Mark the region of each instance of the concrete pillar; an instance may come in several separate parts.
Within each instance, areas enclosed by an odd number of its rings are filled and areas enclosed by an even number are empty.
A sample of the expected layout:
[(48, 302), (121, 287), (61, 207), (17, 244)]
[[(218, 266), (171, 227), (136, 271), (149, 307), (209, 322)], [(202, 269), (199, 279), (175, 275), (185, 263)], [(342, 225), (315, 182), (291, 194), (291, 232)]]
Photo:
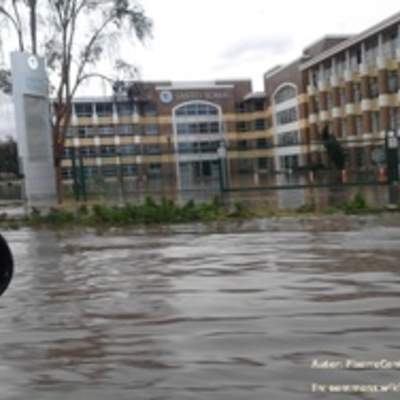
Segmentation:
[(91, 103), (92, 109), (92, 123), (95, 125), (99, 124), (98, 123), (98, 117), (95, 105), (95, 103)]
[(361, 61), (364, 65), (366, 62), (366, 46), (365, 42), (362, 42), (361, 45)]
[(383, 35), (384, 34), (380, 33), (378, 35), (378, 57), (383, 57)]

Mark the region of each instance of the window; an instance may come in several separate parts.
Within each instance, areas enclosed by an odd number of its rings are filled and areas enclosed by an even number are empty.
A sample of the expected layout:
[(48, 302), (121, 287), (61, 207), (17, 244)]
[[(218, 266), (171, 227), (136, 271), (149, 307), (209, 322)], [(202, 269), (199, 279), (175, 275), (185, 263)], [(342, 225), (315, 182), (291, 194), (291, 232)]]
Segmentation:
[(353, 86), (353, 90), (354, 102), (356, 103), (361, 101), (361, 88), (360, 83), (354, 83)]
[(219, 147), (219, 142), (201, 142), (200, 144), (199, 142), (200, 148), (200, 153), (216, 153)]
[(219, 147), (219, 142), (197, 142), (195, 143), (179, 143), (178, 148), (179, 153), (216, 153)]
[(336, 63), (336, 72), (338, 77), (342, 77), (344, 73), (345, 67), (345, 56), (342, 52), (337, 58)]
[(218, 108), (212, 105), (211, 105), (204, 103), (192, 103), (185, 105), (178, 108), (175, 112), (176, 116), (186, 116), (207, 115), (218, 115)]
[(356, 48), (352, 49), (351, 53), (350, 62), (350, 67), (353, 72), (354, 72), (358, 71), (358, 67), (362, 60), (361, 53), (361, 47), (359, 46)]
[(125, 145), (121, 145), (119, 148), (119, 153), (122, 155), (133, 155), (140, 154), (140, 146), (138, 145), (132, 144), (129, 144)]
[(86, 138), (93, 137), (95, 133), (94, 128), (95, 127), (86, 126), (82, 126), (78, 128), (78, 134), (79, 138)]
[(72, 173), (72, 169), (70, 168), (62, 168), (62, 175), (63, 179), (72, 179), (73, 175)]
[(250, 130), (247, 123), (244, 121), (240, 121), (236, 123), (236, 130), (239, 132), (246, 132)]
[(383, 48), (383, 52), (386, 58), (392, 59), (396, 59), (396, 49), (397, 33), (397, 29), (390, 31), (385, 34), (384, 35)]
[(270, 148), (272, 147), (272, 143), (271, 139), (261, 138), (259, 140), (258, 138), (256, 144), (258, 149), (263, 149)]
[(68, 158), (72, 157), (72, 149), (69, 147), (64, 147), (63, 156), (64, 158)]
[(72, 128), (69, 128), (66, 134), (66, 137), (69, 138), (75, 137), (76, 130), (75, 129), (71, 127)]
[(235, 112), (238, 113), (245, 113), (245, 107), (244, 103), (236, 103), (235, 106)]
[(150, 175), (160, 175), (161, 171), (161, 164), (159, 163), (150, 163), (148, 169), (149, 176)]
[(311, 96), (311, 102), (314, 109), (314, 113), (318, 113), (321, 109), (319, 96)]
[(133, 114), (133, 104), (129, 102), (119, 102), (121, 103), (117, 103), (117, 112), (119, 116), (129, 116)]
[(280, 125), (287, 124), (298, 120), (297, 112), (297, 108), (295, 107), (294, 107), (277, 113), (277, 124)]
[(116, 153), (116, 147), (114, 146), (100, 146), (100, 154), (103, 156), (114, 156)]
[(373, 98), (378, 96), (379, 94), (379, 89), (378, 78), (376, 77), (370, 77), (369, 80), (369, 92), (370, 98)]
[(158, 126), (154, 124), (150, 124), (145, 126), (145, 131), (146, 135), (158, 135)]
[(364, 154), (364, 150), (365, 149), (357, 147), (359, 148), (355, 148), (355, 161), (356, 167), (358, 167), (360, 168), (364, 166), (364, 158), (365, 158)]
[(106, 177), (110, 177), (117, 176), (118, 170), (117, 172), (117, 167), (113, 165), (108, 165), (106, 166), (102, 166), (101, 171), (103, 176)]
[(389, 71), (388, 76), (388, 89), (389, 93), (397, 93), (398, 89), (398, 76), (397, 71)]
[(132, 125), (127, 125), (121, 124), (123, 125), (117, 125), (116, 129), (118, 134), (123, 135), (128, 135), (133, 134), (133, 129)]
[(83, 169), (85, 177), (90, 177), (97, 176), (99, 173), (99, 169), (98, 167), (90, 166), (86, 166), (88, 167), (84, 167)]
[(148, 144), (144, 146), (144, 153), (150, 155), (157, 155), (161, 154), (161, 148), (159, 144)]
[(390, 107), (389, 112), (389, 129), (397, 131), (398, 128), (400, 128), (399, 121), (400, 123), (399, 119), (400, 115), (399, 108), (395, 107)]
[(355, 117), (356, 127), (356, 135), (360, 135), (363, 134), (363, 125), (362, 116), (357, 116)]
[(107, 103), (103, 102), (101, 103), (97, 103), (95, 104), (96, 112), (97, 116), (101, 117), (112, 116), (113, 112), (113, 104), (108, 102)]
[(177, 126), (177, 133), (180, 134), (198, 134), (203, 133), (207, 134), (214, 133), (219, 133), (220, 131), (219, 123), (217, 122), (205, 122), (203, 123), (178, 123)]
[(143, 108), (143, 113), (144, 115), (149, 117), (153, 116), (157, 116), (158, 115), (156, 106), (153, 104), (145, 104)]
[(289, 86), (289, 85), (281, 88), (275, 95), (274, 99), (276, 104), (278, 104), (286, 101), (296, 97), (296, 90), (293, 86)]
[(192, 153), (196, 152), (196, 148), (198, 143), (179, 143), (178, 145), (178, 149), (179, 153)]
[(238, 162), (238, 169), (239, 173), (248, 173), (252, 172), (252, 161), (247, 159), (239, 159)]
[(344, 106), (347, 104), (347, 99), (348, 101), (347, 96), (346, 89), (345, 87), (341, 87), (340, 90), (340, 97), (341, 105)]
[(296, 129), (296, 131), (289, 131), (278, 135), (278, 145), (282, 146), (295, 145), (299, 144), (299, 133)]
[(333, 106), (332, 94), (333, 93), (329, 92), (326, 94), (327, 108), (328, 110), (332, 108)]
[(144, 133), (144, 129), (143, 125), (134, 124), (132, 127), (133, 133), (135, 135), (143, 135)]
[(264, 100), (256, 100), (254, 103), (254, 111), (264, 111), (265, 107)]
[(240, 140), (237, 142), (238, 150), (247, 150), (249, 148), (248, 143), (248, 141), (244, 140)]
[(137, 165), (131, 164), (133, 165), (123, 165), (122, 168), (122, 172), (124, 176), (130, 176), (137, 175), (138, 173), (138, 169)]
[(299, 160), (298, 155), (288, 155), (286, 156), (282, 156), (279, 158), (280, 162), (280, 165), (281, 169), (294, 169), (298, 168), (299, 164)]
[(254, 129), (257, 131), (261, 130), (265, 130), (266, 126), (265, 121), (264, 119), (257, 119), (256, 121), (255, 119), (254, 125)]
[(75, 112), (77, 117), (92, 117), (93, 113), (93, 110), (92, 103), (77, 103), (73, 106), (75, 107)]
[(84, 147), (80, 147), (79, 152), (80, 155), (86, 157), (95, 156), (97, 155), (96, 148), (92, 146), (86, 146)]
[(258, 158), (257, 160), (258, 168), (263, 170), (272, 169), (273, 169), (273, 160), (270, 158)]
[(346, 136), (347, 136), (347, 120), (346, 118), (342, 118), (341, 121), (341, 132), (343, 137)]
[(374, 111), (371, 114), (372, 130), (375, 134), (376, 133), (380, 131), (380, 118), (379, 111)]
[(114, 127), (111, 125), (101, 125), (97, 127), (99, 128), (98, 129), (99, 135), (104, 135), (102, 136), (110, 135), (114, 135)]
[(375, 66), (378, 53), (378, 45), (377, 40), (376, 38), (366, 43), (366, 61), (367, 65), (371, 66)]

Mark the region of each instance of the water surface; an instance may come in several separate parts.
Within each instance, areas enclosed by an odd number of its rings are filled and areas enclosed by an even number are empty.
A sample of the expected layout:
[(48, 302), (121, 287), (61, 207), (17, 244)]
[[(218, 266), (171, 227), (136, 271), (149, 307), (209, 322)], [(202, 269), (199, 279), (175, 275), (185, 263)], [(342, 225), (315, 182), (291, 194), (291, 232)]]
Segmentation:
[(399, 287), (400, 225), (389, 216), (383, 218), (316, 220), (261, 221), (208, 227), (193, 225), (172, 228), (143, 230), (79, 231), (61, 232), (24, 230), (4, 232), (15, 255), (17, 270), (12, 286), (0, 301), (0, 373), (1, 399), (57, 400), (194, 399), (219, 399), (279, 400), (332, 398), (395, 399), (399, 394), (363, 395), (324, 395), (310, 392), (310, 383), (387, 383), (400, 381), (400, 370), (318, 370), (309, 368), (313, 359), (341, 360), (351, 358), (363, 360), (400, 359), (400, 294)]

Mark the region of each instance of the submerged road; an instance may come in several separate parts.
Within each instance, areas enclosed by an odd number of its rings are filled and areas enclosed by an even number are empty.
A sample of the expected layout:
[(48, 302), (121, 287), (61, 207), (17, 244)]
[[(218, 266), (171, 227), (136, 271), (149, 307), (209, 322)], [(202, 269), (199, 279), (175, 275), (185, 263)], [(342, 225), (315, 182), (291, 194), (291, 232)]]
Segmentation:
[[(398, 399), (398, 393), (354, 395), (312, 393), (312, 384), (383, 384), (400, 381), (400, 369), (388, 368), (346, 369), (340, 364), (349, 359), (371, 361), (400, 360), (400, 225), (388, 216), (363, 219), (336, 217), (331, 221), (261, 221), (208, 227), (192, 225), (156, 230), (72, 231), (60, 232), (24, 229), (4, 232), (14, 254), (16, 267), (14, 280), (0, 301), (0, 384), (2, 400), (133, 400), (194, 400), (271, 399), (275, 400), (335, 398)], [(323, 360), (337, 361), (336, 368), (327, 369), (316, 367)]]

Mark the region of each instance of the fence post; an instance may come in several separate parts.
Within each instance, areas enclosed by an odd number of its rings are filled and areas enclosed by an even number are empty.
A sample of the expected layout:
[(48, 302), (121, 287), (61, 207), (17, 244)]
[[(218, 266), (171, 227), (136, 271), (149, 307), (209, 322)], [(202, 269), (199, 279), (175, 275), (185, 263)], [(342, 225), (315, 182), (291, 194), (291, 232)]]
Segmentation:
[(75, 200), (77, 200), (78, 201), (80, 196), (79, 194), (79, 190), (77, 178), (76, 161), (75, 147), (73, 147), (71, 148), (72, 162), (72, 168), (73, 186), (73, 190), (75, 198)]
[(387, 171), (389, 187), (389, 201), (388, 208), (393, 209), (398, 208), (399, 204), (399, 169), (398, 164), (399, 160), (398, 153), (398, 146), (399, 148), (398, 138), (395, 132), (389, 130), (386, 134), (385, 142), (387, 163)]

